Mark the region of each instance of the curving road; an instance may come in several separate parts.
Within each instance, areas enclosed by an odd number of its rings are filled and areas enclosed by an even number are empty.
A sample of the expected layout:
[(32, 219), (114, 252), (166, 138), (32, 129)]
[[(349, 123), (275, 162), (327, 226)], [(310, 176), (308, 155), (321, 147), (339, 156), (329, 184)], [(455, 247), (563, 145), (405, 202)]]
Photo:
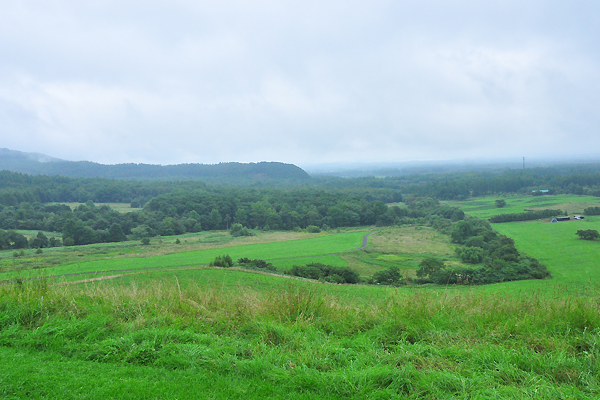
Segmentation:
[(371, 232), (363, 236), (362, 241), (362, 246), (359, 248), (354, 251), (362, 250), (367, 247), (368, 241), (368, 237), (372, 234), (376, 232)]

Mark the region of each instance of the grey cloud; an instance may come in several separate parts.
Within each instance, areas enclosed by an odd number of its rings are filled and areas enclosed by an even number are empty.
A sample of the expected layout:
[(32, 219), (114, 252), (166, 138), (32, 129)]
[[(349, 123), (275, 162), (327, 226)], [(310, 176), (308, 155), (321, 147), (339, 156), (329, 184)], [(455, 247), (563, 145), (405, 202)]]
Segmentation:
[(88, 159), (101, 162), (146, 162), (161, 163), (277, 160), (296, 163), (497, 157), (551, 154), (567, 142), (585, 142), (581, 152), (600, 146), (599, 85), (598, 5), (593, 2), (577, 2), (506, 1), (490, 4), (472, 1), (276, 2), (217, 1), (213, 2), (178, 1), (118, 2), (11, 2), (0, 15), (0, 147), (39, 152), (67, 159)]

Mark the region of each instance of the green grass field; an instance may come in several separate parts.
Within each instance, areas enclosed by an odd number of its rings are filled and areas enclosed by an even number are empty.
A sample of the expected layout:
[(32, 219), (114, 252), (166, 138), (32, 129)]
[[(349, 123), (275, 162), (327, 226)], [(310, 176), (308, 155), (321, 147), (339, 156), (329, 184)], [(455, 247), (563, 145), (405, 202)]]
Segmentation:
[[(143, 209), (139, 208), (132, 208), (129, 203), (95, 203), (95, 206), (99, 207), (105, 205), (109, 206), (111, 209), (120, 213), (125, 213), (139, 211)], [(74, 209), (81, 205), (86, 203), (71, 202), (73, 203), (60, 203), (65, 204), (72, 209)]]
[(553, 276), (553, 281), (559, 284), (600, 284), (600, 242), (581, 240), (576, 234), (577, 230), (593, 229), (600, 230), (600, 217), (589, 217), (584, 220), (563, 222), (553, 224), (546, 222), (519, 222), (495, 224), (494, 228), (500, 232), (514, 239), (519, 250), (539, 259), (543, 263), (547, 265)]
[[(212, 269), (146, 275), (146, 279), (128, 279), (73, 285), (49, 286), (47, 280), (0, 287), (0, 354), (4, 365), (0, 373), (0, 396), (7, 398), (300, 398), (430, 399), (445, 398), (496, 398), (585, 399), (600, 396), (598, 350), (600, 316), (597, 312), (597, 295), (569, 301), (561, 298), (549, 299), (533, 293), (518, 296), (478, 291), (455, 292), (327, 285), (295, 281), (238, 271)], [(365, 290), (364, 298), (355, 294)]]
[[(133, 399), (162, 398), (385, 399), (392, 398), (425, 399), (453, 398), (468, 399), (596, 399), (600, 397), (600, 317), (597, 300), (600, 296), (600, 242), (585, 242), (574, 235), (577, 229), (600, 229), (600, 217), (555, 224), (539, 222), (493, 224), (494, 229), (515, 239), (516, 247), (546, 264), (553, 275), (553, 280), (512, 282), (478, 287), (405, 287), (334, 285), (233, 269), (217, 269), (204, 266), (218, 255), (266, 259), (282, 270), (314, 261), (355, 268), (364, 276), (393, 265), (412, 272), (424, 256), (437, 256), (449, 263), (457, 263), (449, 238), (425, 227), (380, 228), (370, 238), (365, 251), (357, 251), (367, 230), (311, 235), (273, 232), (239, 240), (218, 232), (181, 236), (182, 245), (174, 244), (176, 237), (154, 240), (151, 246), (128, 243), (49, 249), (39, 260), (40, 269), (16, 270), (35, 261), (4, 257), (2, 278), (107, 270), (111, 272), (0, 286), (0, 398), (114, 398)], [(495, 197), (464, 205), (466, 212), (500, 212), (493, 207)], [(537, 206), (515, 196), (501, 212), (516, 212)], [(592, 204), (592, 198), (553, 198), (554, 204)]]
[[(492, 216), (500, 214), (515, 213), (521, 213), (527, 210), (558, 209), (562, 211), (567, 211), (569, 215), (578, 214), (582, 214), (585, 208), (600, 206), (600, 198), (591, 196), (561, 195), (533, 196), (514, 195), (510, 196), (491, 196), (474, 198), (463, 201), (449, 201), (444, 203), (459, 207), (466, 213), (479, 218), (488, 219)], [(495, 208), (495, 199), (504, 199), (506, 202), (506, 206), (502, 208)]]
[[(594, 229), (600, 231), (600, 217), (592, 216), (584, 219), (551, 224), (547, 219), (536, 221), (497, 223), (491, 225), (494, 229), (514, 239), (517, 249), (538, 259), (547, 266), (553, 277), (549, 280), (539, 281), (520, 281), (486, 286), (485, 290), (501, 290), (518, 293), (534, 290), (539, 290), (543, 292), (554, 293), (559, 284), (576, 293), (600, 283), (600, 242), (593, 242), (582, 240), (576, 235), (576, 230)], [(481, 218), (488, 218), (494, 214), (521, 212), (526, 209), (560, 208), (564, 210), (567, 204), (570, 209), (570, 215), (583, 212), (583, 208), (598, 205), (598, 198), (589, 196), (560, 195), (556, 196), (518, 196), (506, 197), (507, 207), (498, 209), (494, 205), (496, 197), (489, 197), (461, 202), (449, 203), (458, 206), (470, 215)]]
[[(362, 237), (368, 232), (362, 231), (329, 235), (323, 235), (308, 239), (304, 239), (220, 247), (207, 249), (141, 257), (131, 249), (120, 256), (90, 261), (86, 261), (84, 256), (80, 261), (44, 268), (43, 273), (47, 276), (104, 271), (166, 268), (208, 264), (217, 256), (228, 254), (235, 260), (244, 257), (259, 259), (274, 260), (275, 264), (281, 267), (289, 267), (296, 263), (319, 261), (320, 256), (328, 256), (324, 260), (332, 261), (339, 265), (344, 263), (343, 259), (329, 256), (331, 255), (351, 251), (360, 247), (362, 243)], [(41, 274), (39, 269), (20, 270), (12, 268), (0, 275), (3, 279), (10, 279), (18, 276), (24, 279)], [(62, 249), (51, 249), (56, 252), (63, 251), (74, 251), (79, 249), (60, 248)], [(95, 245), (88, 248), (93, 249), (99, 247)]]

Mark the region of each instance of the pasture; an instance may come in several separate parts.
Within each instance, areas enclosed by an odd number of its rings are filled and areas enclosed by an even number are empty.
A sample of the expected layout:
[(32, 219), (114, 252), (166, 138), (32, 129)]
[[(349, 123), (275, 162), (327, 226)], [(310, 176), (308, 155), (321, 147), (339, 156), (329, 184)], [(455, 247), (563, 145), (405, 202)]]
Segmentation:
[[(522, 281), (475, 287), (402, 287), (327, 284), (243, 270), (205, 267), (217, 255), (266, 259), (281, 270), (313, 261), (355, 268), (363, 277), (394, 265), (410, 276), (424, 256), (435, 256), (460, 266), (449, 238), (430, 228), (407, 226), (317, 234), (269, 232), (246, 238), (233, 238), (222, 231), (154, 239), (149, 247), (133, 242), (47, 249), (40, 256), (28, 253), (24, 259), (1, 254), (2, 279), (20, 277), (101, 271), (106, 273), (27, 281), (0, 287), (0, 355), (5, 366), (0, 374), (0, 398), (199, 398), (288, 398), (292, 399), (343, 398), (383, 399), (492, 398), (587, 399), (600, 397), (600, 318), (597, 301), (600, 295), (599, 242), (582, 241), (574, 234), (577, 229), (600, 229), (600, 216), (556, 225), (538, 221), (492, 224), (496, 230), (514, 239), (518, 248), (546, 264), (555, 278), (542, 281)], [(492, 197), (464, 209), (469, 212), (497, 212)], [(529, 198), (508, 200), (503, 212), (520, 212)], [(556, 204), (594, 204), (571, 197), (556, 199)], [(365, 250), (357, 251), (365, 234), (374, 231)]]
[[(242, 257), (266, 259), (287, 265), (304, 261), (315, 262), (317, 257), (328, 256), (330, 260), (333, 255), (354, 250), (360, 247), (366, 231), (355, 231), (330, 235), (313, 235), (313, 237), (293, 240), (284, 240), (269, 242), (263, 242), (254, 238), (235, 240), (229, 235), (223, 235), (236, 245), (223, 245), (217, 240), (217, 245), (199, 240), (194, 243), (183, 238), (181, 246), (170, 242), (166, 248), (160, 244), (144, 246), (138, 243), (125, 242), (117, 244), (102, 244), (48, 249), (47, 257), (52, 254), (51, 260), (57, 260), (63, 254), (76, 253), (76, 261), (64, 262), (57, 265), (39, 268), (35, 266), (45, 265), (34, 261), (43, 259), (28, 251), (30, 258), (18, 259), (8, 257), (2, 261), (3, 271), (0, 279), (10, 279), (17, 276), (23, 279), (37, 276), (42, 272), (47, 276), (87, 273), (98, 271), (104, 272), (142, 269), (159, 269), (179, 267), (205, 265), (214, 260), (216, 256), (228, 254), (235, 260)], [(24, 269), (23, 265), (32, 265), (32, 268)], [(287, 237), (280, 234), (280, 239)], [(298, 236), (291, 234), (291, 238)], [(340, 259), (337, 263), (344, 262)]]
[[(17, 278), (26, 279), (42, 276), (55, 276), (99, 272), (103, 275), (110, 274), (114, 271), (149, 270), (207, 265), (217, 256), (228, 254), (235, 260), (242, 257), (263, 259), (271, 263), (280, 271), (285, 271), (296, 265), (319, 263), (352, 268), (366, 279), (376, 272), (394, 266), (400, 267), (406, 275), (413, 276), (420, 260), (427, 256), (439, 257), (454, 265), (460, 265), (448, 238), (427, 227), (404, 226), (384, 229), (360, 230), (350, 230), (346, 232), (313, 234), (290, 232), (278, 232), (260, 233), (256, 236), (235, 238), (225, 232), (211, 232), (153, 239), (151, 245), (145, 247), (138, 242), (107, 243), (82, 246), (45, 249), (42, 254), (36, 254), (34, 250), (28, 250), (24, 257), (14, 258), (11, 251), (0, 254), (0, 279), (5, 280)], [(372, 231), (367, 251), (355, 251), (361, 246), (363, 236)], [(178, 238), (181, 244), (174, 244)]]
[[(507, 282), (502, 284), (485, 286), (485, 290), (498, 290), (499, 285), (504, 291), (519, 293), (530, 290), (539, 290), (553, 294), (558, 286), (563, 286), (562, 293), (580, 293), (600, 283), (600, 242), (581, 240), (576, 234), (577, 230), (593, 229), (600, 231), (600, 216), (590, 216), (582, 220), (574, 220), (557, 223), (549, 223), (549, 218), (533, 221), (498, 223), (492, 224), (492, 228), (513, 239), (518, 250), (538, 259), (547, 266), (553, 277), (551, 280)], [(556, 196), (509, 196), (505, 198), (507, 206), (503, 208), (496, 208), (494, 202), (498, 197), (489, 197), (458, 202), (447, 202), (460, 207), (467, 213), (477, 218), (487, 218), (497, 214), (522, 212), (527, 209), (560, 209), (569, 211), (570, 215), (583, 212), (584, 208), (600, 205), (598, 197), (569, 195), (558, 195)]]
[[(535, 210), (552, 209), (566, 211), (569, 215), (578, 214), (582, 214), (585, 208), (600, 206), (600, 198), (591, 196), (561, 195), (528, 196), (522, 195), (511, 195), (479, 197), (461, 201), (446, 201), (445, 203), (461, 208), (464, 212), (478, 218), (487, 219), (494, 215), (512, 213), (521, 213), (527, 210)], [(506, 206), (501, 208), (495, 207), (495, 200), (503, 198), (506, 202)]]

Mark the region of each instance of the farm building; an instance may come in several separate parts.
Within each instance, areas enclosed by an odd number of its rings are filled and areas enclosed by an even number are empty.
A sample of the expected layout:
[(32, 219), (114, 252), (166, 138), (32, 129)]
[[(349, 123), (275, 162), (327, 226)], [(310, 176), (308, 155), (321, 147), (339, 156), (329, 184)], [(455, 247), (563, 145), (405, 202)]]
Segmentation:
[(551, 223), (554, 223), (564, 221), (569, 221), (571, 218), (568, 216), (561, 216), (563, 217), (558, 217), (552, 218)]

